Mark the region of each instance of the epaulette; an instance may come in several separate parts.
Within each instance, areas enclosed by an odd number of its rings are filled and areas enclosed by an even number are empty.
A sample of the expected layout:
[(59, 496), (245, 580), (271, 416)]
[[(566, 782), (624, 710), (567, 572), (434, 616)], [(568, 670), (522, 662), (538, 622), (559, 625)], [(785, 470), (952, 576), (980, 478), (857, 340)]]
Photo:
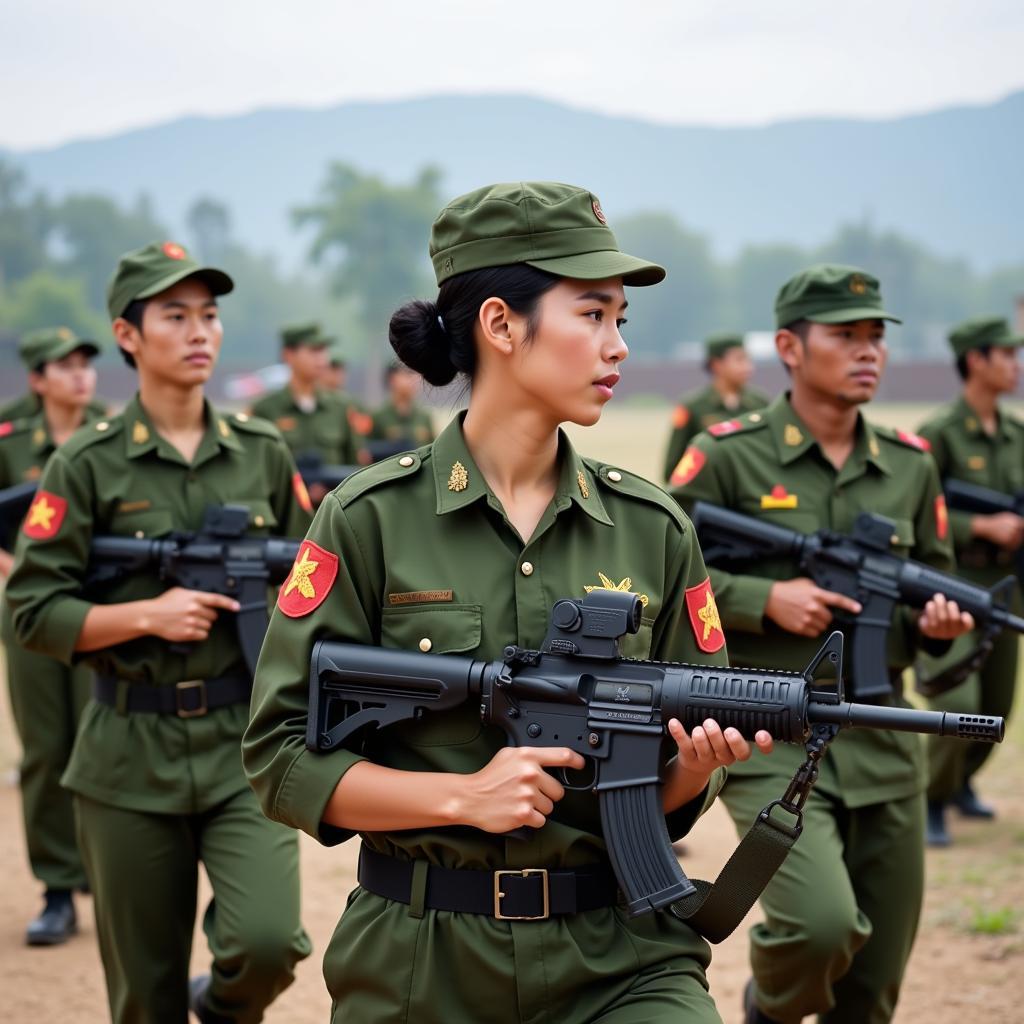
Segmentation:
[(761, 429), (767, 424), (762, 411), (753, 411), (738, 417), (711, 425), (706, 429), (706, 433), (717, 440), (742, 434), (748, 434), (753, 431)]
[(89, 423), (79, 429), (60, 447), (60, 451), (69, 459), (73, 459), (81, 452), (94, 445), (108, 440), (121, 434), (124, 428), (123, 416), (119, 414)]
[(408, 478), (416, 474), (430, 454), (430, 445), (419, 449), (399, 454), (364, 467), (345, 479), (333, 493), (344, 508), (362, 495), (383, 485)]
[(922, 453), (928, 453), (931, 448), (931, 443), (925, 438), (909, 431), (871, 424), (876, 436), (882, 439), (899, 445), (903, 447), (910, 448)]
[(23, 433), (28, 430), (35, 417), (24, 417), (0, 422), (0, 439), (10, 436)]
[(244, 433), (279, 439), (282, 437), (277, 428), (273, 423), (258, 416), (252, 416), (243, 412), (222, 417), (227, 420), (230, 426)]
[(685, 530), (689, 522), (680, 505), (663, 490), (645, 478), (615, 466), (610, 466), (591, 458), (583, 457), (583, 461), (596, 479), (609, 490), (659, 507), (673, 518), (681, 529)]

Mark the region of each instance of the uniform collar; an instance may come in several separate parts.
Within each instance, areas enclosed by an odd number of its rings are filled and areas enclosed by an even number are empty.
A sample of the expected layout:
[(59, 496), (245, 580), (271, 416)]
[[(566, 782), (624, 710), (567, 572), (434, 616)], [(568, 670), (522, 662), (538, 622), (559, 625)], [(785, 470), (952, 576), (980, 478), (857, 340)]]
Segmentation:
[[(177, 462), (183, 461), (180, 453), (158, 434), (136, 393), (123, 409), (124, 439), (126, 458), (133, 459), (155, 450), (161, 458)], [(211, 457), (222, 448), (237, 452), (244, 451), (227, 419), (216, 412), (208, 401), (204, 398), (204, 414), (206, 429), (192, 464), (197, 465)]]
[[(980, 419), (976, 413), (966, 400), (962, 393), (958, 398), (954, 406), (958, 421), (962, 423), (966, 432), (973, 436), (989, 436), (985, 432)], [(996, 412), (996, 436), (1009, 440), (1013, 435), (1007, 418), (997, 403)]]
[[(488, 486), (471, 455), (465, 441), (462, 428), (465, 412), (453, 418), (432, 444), (432, 459), (435, 485), (437, 514), (442, 515), (484, 499), (495, 510), (503, 512), (500, 503)], [(565, 433), (559, 430), (560, 475), (554, 498), (555, 512), (562, 511), (574, 503), (595, 520), (605, 525), (614, 525), (601, 499), (597, 479), (575, 450)]]
[[(777, 397), (762, 414), (769, 424), (777, 449), (780, 463), (785, 466), (796, 461), (812, 449), (820, 451), (818, 444), (806, 425), (793, 409), (789, 401), (789, 391)], [(859, 412), (854, 447), (844, 466), (846, 473), (855, 466), (871, 464), (887, 475), (891, 474), (891, 468), (883, 453), (876, 431)]]
[(43, 410), (41, 409), (29, 418), (29, 443), (32, 454), (38, 459), (47, 455), (54, 449), (54, 445), (48, 427)]

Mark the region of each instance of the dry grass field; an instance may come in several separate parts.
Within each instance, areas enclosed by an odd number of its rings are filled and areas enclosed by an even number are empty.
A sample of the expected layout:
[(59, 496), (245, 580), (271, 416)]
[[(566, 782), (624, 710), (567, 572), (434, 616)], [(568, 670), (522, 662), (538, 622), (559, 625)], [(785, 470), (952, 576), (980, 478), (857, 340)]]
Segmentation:
[[(985, 826), (952, 820), (956, 844), (948, 850), (928, 852), (928, 890), (920, 933), (896, 1019), (897, 1024), (960, 1024), (969, 1019), (990, 1024), (1007, 1024), (1024, 1019), (1024, 799), (1020, 783), (1024, 770), (1024, 727), (1018, 722), (981, 778), (980, 789), (998, 807), (999, 821)], [(61, 1019), (96, 1024), (106, 1019), (103, 984), (87, 897), (79, 900), (82, 934), (58, 949), (28, 949), (22, 945), (24, 925), (38, 906), (38, 890), (26, 867), (14, 771), (18, 754), (4, 691), (0, 704), (0, 829), (0, 1019), (17, 1024)], [(269, 1024), (309, 1024), (328, 1020), (329, 1004), (320, 975), (320, 959), (354, 879), (355, 843), (327, 851), (302, 836), (304, 921), (316, 947), (313, 956), (300, 966), (297, 982), (268, 1013)], [(572, 433), (582, 452), (650, 476), (657, 477), (665, 438), (666, 408), (611, 408), (598, 427)], [(711, 988), (726, 1024), (740, 1024), (739, 997), (747, 975), (745, 928), (715, 950), (710, 976)], [(713, 808), (688, 840), (684, 860), (689, 875), (712, 878), (735, 844), (734, 830), (722, 808)], [(873, 409), (875, 420), (912, 429), (928, 409), (890, 406)], [(197, 930), (193, 959), (196, 972), (203, 970), (207, 957), (203, 935)]]

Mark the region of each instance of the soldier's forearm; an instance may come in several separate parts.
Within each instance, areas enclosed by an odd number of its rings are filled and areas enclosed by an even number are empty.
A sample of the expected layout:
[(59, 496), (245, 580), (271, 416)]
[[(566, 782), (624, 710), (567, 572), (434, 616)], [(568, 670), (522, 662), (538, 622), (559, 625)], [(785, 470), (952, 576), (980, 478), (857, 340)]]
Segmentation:
[(89, 652), (104, 649), (148, 635), (152, 632), (147, 626), (147, 610), (151, 602), (142, 600), (109, 605), (93, 605), (87, 612), (73, 649), (79, 652)]

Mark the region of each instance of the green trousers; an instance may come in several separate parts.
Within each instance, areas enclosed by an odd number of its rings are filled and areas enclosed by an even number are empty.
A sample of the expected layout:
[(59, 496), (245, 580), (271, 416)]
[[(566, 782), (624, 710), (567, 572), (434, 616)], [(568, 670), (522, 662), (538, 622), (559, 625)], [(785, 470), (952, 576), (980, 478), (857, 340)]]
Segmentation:
[[(815, 789), (804, 808), (804, 831), (760, 898), (765, 920), (751, 929), (750, 955), (759, 1008), (781, 1024), (793, 1024), (814, 1013), (823, 1024), (885, 1024), (892, 1019), (905, 967), (914, 941), (923, 896), (924, 874), (923, 840), (924, 796), (851, 809)], [(721, 794), (740, 834), (745, 833), (761, 808), (781, 793), (786, 783), (778, 775), (731, 777)]]
[(708, 989), (705, 973), (709, 957), (708, 946), (687, 926), (661, 912), (630, 920), (616, 907), (534, 922), (499, 921), (483, 915), (424, 910), (418, 917), (409, 907), (357, 888), (352, 894), (324, 959), (324, 976), (332, 997), (332, 1024), (628, 1024), (722, 1024)]
[[(936, 710), (1009, 717), (1013, 706), (1017, 674), (1019, 642), (1016, 632), (1004, 631), (998, 637), (989, 656), (978, 672), (971, 675), (960, 686), (933, 699), (929, 705)], [(993, 752), (994, 744), (961, 741), (953, 737), (928, 737), (929, 799), (947, 802), (960, 792)], [(957, 659), (973, 647), (976, 638), (971, 634), (957, 640), (942, 663), (948, 663)]]
[(80, 715), (89, 698), (91, 674), (86, 668), (70, 669), (53, 659), (26, 651), (13, 642), (7, 606), (4, 602), (0, 615), (0, 632), (4, 641), (11, 709), (22, 748), (22, 759), (19, 767), (24, 829), (30, 866), (33, 874), (48, 889), (75, 889), (85, 886), (85, 873), (77, 847), (71, 794), (60, 787), (60, 779), (70, 756)]
[(292, 982), (294, 965), (312, 950), (299, 920), (298, 834), (263, 817), (249, 788), (204, 814), (172, 815), (125, 810), (75, 795), (79, 840), (94, 898), (97, 931), (113, 1024), (183, 1024), (188, 1018), (189, 965), (196, 909), (198, 864), (203, 861), (214, 895), (204, 914), (203, 924), (213, 959), (207, 1005), (221, 1020), (258, 1023), (266, 1007)]

